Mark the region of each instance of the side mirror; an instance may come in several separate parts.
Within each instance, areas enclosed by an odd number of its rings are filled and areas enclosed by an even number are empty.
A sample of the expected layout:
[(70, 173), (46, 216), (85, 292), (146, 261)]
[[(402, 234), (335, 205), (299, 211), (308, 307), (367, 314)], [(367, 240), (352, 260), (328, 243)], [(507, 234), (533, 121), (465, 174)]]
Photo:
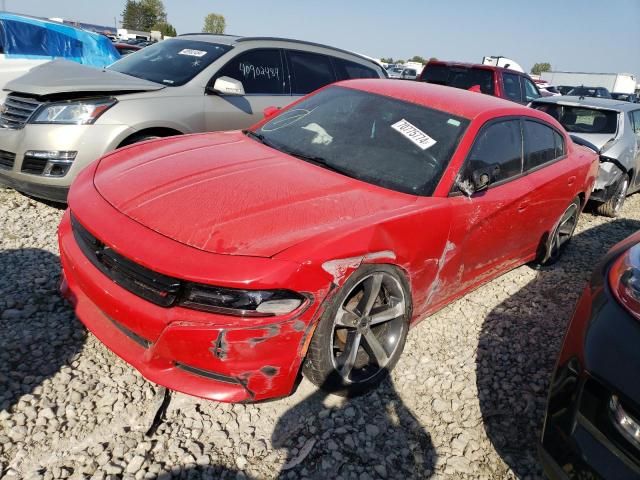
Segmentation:
[(263, 110), (264, 118), (268, 118), (273, 116), (277, 113), (279, 112), (280, 108), (278, 107), (272, 106), (268, 106), (270, 107), (267, 107)]
[(242, 83), (238, 80), (225, 76), (217, 78), (213, 86), (208, 89), (210, 92), (222, 95), (239, 96), (245, 95), (245, 91)]

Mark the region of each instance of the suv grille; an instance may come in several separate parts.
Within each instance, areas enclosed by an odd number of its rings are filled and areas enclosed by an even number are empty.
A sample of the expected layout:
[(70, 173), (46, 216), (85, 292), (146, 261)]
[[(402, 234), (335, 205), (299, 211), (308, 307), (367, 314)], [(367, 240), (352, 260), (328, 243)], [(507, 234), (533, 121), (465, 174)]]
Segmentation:
[(180, 280), (160, 274), (141, 266), (122, 256), (101, 242), (91, 234), (72, 216), (71, 219), (74, 236), (81, 249), (91, 263), (114, 282), (134, 294), (162, 307), (170, 307), (176, 302), (181, 286)]
[(13, 153), (7, 151), (1, 150), (0, 151), (0, 168), (5, 169), (12, 169), (14, 164), (16, 155)]
[(43, 103), (33, 98), (25, 97), (14, 94), (7, 95), (4, 105), (4, 109), (0, 117), (0, 127), (4, 128), (19, 129), (23, 128), (24, 126), (33, 114)]

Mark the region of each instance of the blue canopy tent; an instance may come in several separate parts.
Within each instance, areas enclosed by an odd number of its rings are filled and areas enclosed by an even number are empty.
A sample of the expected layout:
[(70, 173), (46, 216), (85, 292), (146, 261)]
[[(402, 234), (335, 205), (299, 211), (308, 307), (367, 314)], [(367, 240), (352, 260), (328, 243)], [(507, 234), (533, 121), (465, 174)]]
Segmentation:
[(102, 68), (109, 65), (121, 57), (107, 37), (70, 26), (58, 23), (14, 14), (0, 13), (0, 46), (7, 59), (14, 58), (46, 60), (61, 58), (83, 64)]

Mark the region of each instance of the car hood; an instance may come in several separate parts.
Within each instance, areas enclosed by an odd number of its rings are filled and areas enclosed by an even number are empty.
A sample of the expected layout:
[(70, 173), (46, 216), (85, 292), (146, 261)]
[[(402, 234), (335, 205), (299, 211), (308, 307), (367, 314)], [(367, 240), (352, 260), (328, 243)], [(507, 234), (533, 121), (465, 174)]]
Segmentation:
[(95, 188), (112, 206), (132, 219), (160, 234), (192, 247), (212, 253), (270, 257), (290, 247), (329, 230), (341, 228), (358, 221), (374, 222), (392, 210), (415, 204), (416, 197), (383, 189), (330, 171), (270, 148), (237, 132), (221, 132), (180, 137), (137, 144), (103, 158), (97, 167), (94, 179)]
[(595, 146), (600, 151), (607, 142), (615, 137), (615, 134), (593, 134), (577, 133), (571, 132), (571, 136), (575, 136), (587, 141)]
[(24, 75), (7, 83), (4, 88), (11, 91), (40, 96), (60, 93), (83, 92), (126, 92), (159, 90), (166, 87), (162, 85), (107, 69), (100, 69), (65, 60), (55, 60), (33, 68)]

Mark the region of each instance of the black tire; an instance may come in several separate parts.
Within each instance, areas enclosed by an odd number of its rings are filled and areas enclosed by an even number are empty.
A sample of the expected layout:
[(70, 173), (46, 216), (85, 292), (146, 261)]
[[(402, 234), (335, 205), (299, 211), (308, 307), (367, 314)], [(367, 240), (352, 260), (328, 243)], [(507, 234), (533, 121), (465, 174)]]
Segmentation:
[(628, 193), (629, 182), (629, 178), (627, 175), (623, 175), (618, 182), (611, 198), (606, 202), (599, 204), (596, 208), (597, 213), (607, 217), (614, 218), (618, 216), (623, 206)]
[(539, 257), (534, 263), (534, 267), (540, 268), (550, 266), (557, 262), (568, 245), (576, 228), (581, 210), (581, 201), (577, 196), (568, 207), (563, 212), (556, 223), (553, 230), (544, 243), (544, 247)]
[(143, 135), (139, 135), (133, 136), (127, 139), (120, 144), (119, 147), (120, 148), (138, 143), (145, 141), (158, 139), (164, 137), (157, 135), (147, 135), (141, 134)]
[[(385, 379), (396, 364), (403, 350), (406, 341), (412, 309), (410, 289), (405, 277), (394, 267), (389, 265), (365, 265), (352, 274), (326, 307), (312, 338), (303, 367), (303, 373), (310, 381), (327, 392), (342, 396), (351, 397), (366, 393)], [(376, 289), (376, 284), (380, 285), (376, 296), (371, 302), (367, 301)], [(366, 316), (356, 312), (368, 310)]]

